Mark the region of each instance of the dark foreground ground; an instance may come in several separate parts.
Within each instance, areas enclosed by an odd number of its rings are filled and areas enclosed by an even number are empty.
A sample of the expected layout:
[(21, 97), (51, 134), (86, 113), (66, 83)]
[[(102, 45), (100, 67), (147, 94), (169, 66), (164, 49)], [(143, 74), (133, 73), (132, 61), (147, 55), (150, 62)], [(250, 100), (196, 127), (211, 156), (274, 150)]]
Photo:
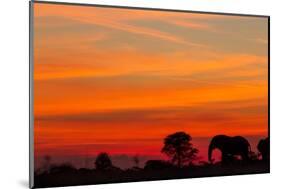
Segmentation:
[(76, 169), (71, 167), (63, 166), (54, 168), (47, 172), (40, 173), (35, 174), (35, 188), (49, 187), (70, 186), (81, 185), (100, 184), (109, 183), (132, 182), (141, 181), (164, 180), (171, 179), (194, 178), (201, 177), (218, 176), (222, 176), (244, 174), (248, 174), (269, 173), (269, 162), (254, 161), (249, 163), (244, 163), (240, 162), (226, 165), (218, 164), (207, 164), (203, 165), (191, 166), (179, 168), (173, 166), (165, 167), (147, 167), (143, 169), (138, 168), (134, 168), (126, 170), (122, 170), (118, 168), (113, 168), (109, 170), (100, 171), (93, 169)]

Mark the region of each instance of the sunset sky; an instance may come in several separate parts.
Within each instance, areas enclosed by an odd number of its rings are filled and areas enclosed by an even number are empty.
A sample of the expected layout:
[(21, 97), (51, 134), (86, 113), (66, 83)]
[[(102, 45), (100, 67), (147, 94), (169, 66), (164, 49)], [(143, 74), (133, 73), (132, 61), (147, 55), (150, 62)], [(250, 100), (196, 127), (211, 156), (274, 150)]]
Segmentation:
[[(54, 159), (81, 159), (94, 156), (100, 152), (107, 152), (112, 156), (114, 161), (122, 162), (122, 157), (127, 159), (136, 154), (148, 158), (165, 158), (160, 152), (164, 137), (178, 131), (184, 131), (192, 136), (194, 146), (198, 148), (202, 159), (206, 160), (206, 152), (210, 138), (216, 134), (239, 135), (245, 136), (251, 143), (253, 151), (256, 151), (256, 144), (258, 140), (267, 136), (268, 120), (268, 69), (267, 18), (260, 17), (227, 16), (221, 15), (110, 8), (35, 3), (34, 16), (34, 103), (35, 161), (46, 155), (50, 155)], [(119, 166), (126, 166), (123, 161)]]

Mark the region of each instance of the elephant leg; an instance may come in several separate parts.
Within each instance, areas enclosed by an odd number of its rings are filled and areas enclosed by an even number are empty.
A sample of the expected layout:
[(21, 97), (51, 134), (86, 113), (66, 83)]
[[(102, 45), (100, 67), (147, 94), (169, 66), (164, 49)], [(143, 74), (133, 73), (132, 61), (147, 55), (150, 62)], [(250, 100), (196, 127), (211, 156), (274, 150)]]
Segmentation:
[(246, 150), (242, 152), (241, 155), (243, 161), (248, 161), (249, 159), (248, 150)]
[(229, 158), (227, 153), (223, 152), (222, 153), (222, 158), (221, 158), (223, 163), (229, 162), (228, 161)]
[(242, 155), (241, 154), (243, 161), (248, 161), (249, 159), (249, 153), (247, 148), (246, 151), (245, 149)]
[(267, 153), (262, 153), (262, 160), (264, 161), (268, 161), (269, 159), (269, 154)]

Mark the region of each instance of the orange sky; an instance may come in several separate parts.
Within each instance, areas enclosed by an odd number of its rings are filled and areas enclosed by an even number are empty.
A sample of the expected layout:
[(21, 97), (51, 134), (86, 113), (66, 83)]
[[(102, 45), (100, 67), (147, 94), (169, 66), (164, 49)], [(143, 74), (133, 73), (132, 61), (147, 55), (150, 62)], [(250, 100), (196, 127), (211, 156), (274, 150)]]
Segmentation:
[[(127, 154), (160, 155), (163, 137), (177, 131), (185, 131), (193, 136), (195, 145), (200, 149), (203, 158), (209, 138), (217, 134), (240, 135), (252, 137), (267, 137), (268, 107), (267, 62), (267, 18), (232, 16), (124, 9), (58, 5), (35, 3), (34, 16), (34, 74), (35, 156), (39, 157), (44, 155), (59, 156), (94, 155), (102, 151), (114, 154)], [(206, 138), (203, 142), (196, 142), (199, 138)]]

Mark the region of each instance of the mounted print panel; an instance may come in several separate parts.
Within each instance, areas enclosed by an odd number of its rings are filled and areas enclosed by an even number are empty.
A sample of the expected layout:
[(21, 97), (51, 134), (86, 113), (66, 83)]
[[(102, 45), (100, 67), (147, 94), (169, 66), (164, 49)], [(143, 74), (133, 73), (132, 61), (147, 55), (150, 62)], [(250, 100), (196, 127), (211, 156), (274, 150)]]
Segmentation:
[(31, 187), (49, 187), (143, 181), (261, 173), (269, 173), (269, 17), (264, 16), (241, 15), (168, 10), (42, 2), (36, 2), (31, 4), (31, 74), (32, 96), (31, 127)]

